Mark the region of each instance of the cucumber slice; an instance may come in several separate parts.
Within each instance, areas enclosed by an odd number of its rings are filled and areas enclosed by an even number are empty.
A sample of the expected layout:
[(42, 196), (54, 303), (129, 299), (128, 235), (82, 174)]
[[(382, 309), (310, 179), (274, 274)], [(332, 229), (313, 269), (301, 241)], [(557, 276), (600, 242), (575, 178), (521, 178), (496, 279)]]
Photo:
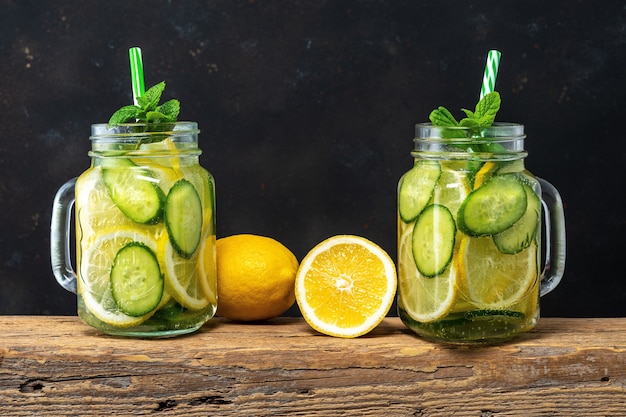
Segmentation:
[(110, 282), (112, 295), (119, 309), (129, 316), (138, 317), (149, 313), (159, 305), (163, 293), (164, 283), (156, 255), (145, 244), (133, 241), (121, 248), (116, 254), (110, 274)]
[(421, 274), (427, 277), (434, 277), (440, 274), (447, 268), (451, 261), (455, 244), (456, 226), (453, 216), (449, 209), (442, 205), (434, 204), (425, 208), (416, 220), (412, 236), (412, 249), (413, 255), (417, 268)]
[(493, 235), (493, 240), (496, 246), (502, 253), (509, 254), (515, 254), (521, 252), (532, 244), (537, 232), (537, 227), (541, 213), (541, 201), (530, 186), (523, 184), (524, 189), (527, 197), (527, 205), (525, 213), (522, 216), (515, 224), (506, 230), (498, 234)]
[(202, 205), (200, 198), (194, 186), (188, 180), (182, 179), (173, 185), (168, 194), (165, 203), (165, 222), (166, 226), (172, 246), (178, 254), (185, 258), (191, 258), (199, 245), (201, 238), (203, 220)]
[(400, 181), (398, 197), (398, 207), (400, 218), (406, 223), (413, 222), (422, 211), (431, 199), (436, 185), (442, 171), (440, 165), (437, 161), (423, 160), (418, 160), (415, 164), (413, 168), (403, 175)]
[(457, 214), (457, 218), (459, 229), (469, 236), (484, 236), (498, 234), (509, 228), (522, 217), (526, 210), (527, 204), (526, 192), (515, 174), (506, 174), (492, 177), (484, 184), (470, 193), (461, 205)]
[(150, 170), (135, 164), (128, 159), (120, 158), (118, 159), (105, 159), (102, 164), (102, 173), (104, 182), (111, 198), (118, 208), (129, 218), (138, 223), (145, 224), (156, 224), (161, 220), (163, 213), (163, 202), (166, 196), (156, 183)]

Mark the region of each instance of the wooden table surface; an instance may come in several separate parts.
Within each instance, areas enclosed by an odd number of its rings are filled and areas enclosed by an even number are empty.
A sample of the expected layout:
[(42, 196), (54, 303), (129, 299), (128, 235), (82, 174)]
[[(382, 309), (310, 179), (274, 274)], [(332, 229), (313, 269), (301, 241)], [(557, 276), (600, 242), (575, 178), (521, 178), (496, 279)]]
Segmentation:
[(409, 332), (397, 318), (387, 318), (371, 334), (355, 339), (340, 339), (317, 334), (300, 318), (279, 318), (260, 324), (238, 324), (215, 318), (193, 335), (170, 339), (149, 340), (117, 338), (101, 334), (80, 322), (78, 317), (0, 316), (0, 416), (32, 415), (43, 416), (85, 415), (160, 416), (270, 416), (461, 416), (484, 417), (521, 416), (626, 416), (626, 318), (604, 319), (576, 319), (542, 318), (534, 330), (504, 344), (470, 348), (445, 345), (425, 341)]

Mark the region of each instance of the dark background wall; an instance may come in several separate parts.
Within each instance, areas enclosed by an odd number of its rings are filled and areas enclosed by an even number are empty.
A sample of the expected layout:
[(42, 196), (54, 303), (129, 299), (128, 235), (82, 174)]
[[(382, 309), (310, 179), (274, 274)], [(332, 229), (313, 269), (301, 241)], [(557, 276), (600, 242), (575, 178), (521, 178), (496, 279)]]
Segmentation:
[(563, 283), (542, 301), (544, 316), (626, 316), (626, 285), (622, 267), (625, 230), (624, 187), (626, 91), (626, 8), (622, 1), (390, 1), (113, 1), (1, 0), (0, 5), (0, 118), (3, 127), (0, 155), (0, 314), (75, 314), (75, 296), (58, 287), (49, 268), (49, 230), (52, 199), (59, 185), (87, 169), (90, 123), (105, 122), (116, 108), (132, 102), (127, 53), (129, 46), (142, 46), (147, 86), (166, 80), (166, 98), (180, 98), (183, 119), (200, 123), (201, 162), (217, 179), (218, 238), (239, 232), (272, 236), (287, 245), (300, 260), (313, 245), (334, 234), (360, 234), (379, 244), (396, 258), (396, 183), (410, 165), (414, 123), (426, 120), (431, 109), (442, 104), (455, 111), (476, 104), (487, 50), (494, 48), (503, 51), (497, 86), (504, 102), (497, 120), (521, 122), (527, 126), (528, 169), (559, 187), (565, 204), (568, 235), (568, 259)]

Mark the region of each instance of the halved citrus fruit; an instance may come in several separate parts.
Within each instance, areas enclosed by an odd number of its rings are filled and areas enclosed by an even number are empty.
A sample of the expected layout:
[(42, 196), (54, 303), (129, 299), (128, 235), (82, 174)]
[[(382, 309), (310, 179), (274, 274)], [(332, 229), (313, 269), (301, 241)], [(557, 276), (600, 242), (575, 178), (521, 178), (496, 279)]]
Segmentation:
[(520, 301), (532, 287), (537, 278), (537, 252), (535, 243), (517, 254), (505, 254), (500, 252), (490, 237), (473, 237), (463, 236), (460, 243), (458, 268), (460, 273), (459, 288), (467, 300), (478, 307), (484, 309), (499, 309), (506, 308)]
[(303, 259), (297, 272), (295, 286), (296, 299), (304, 318), (311, 327), (324, 334), (339, 337), (350, 338), (360, 336), (369, 332), (381, 322), (389, 310), (395, 297), (397, 282), (395, 265), (386, 252), (376, 244), (364, 238), (351, 235), (338, 235), (325, 240), (313, 248)]

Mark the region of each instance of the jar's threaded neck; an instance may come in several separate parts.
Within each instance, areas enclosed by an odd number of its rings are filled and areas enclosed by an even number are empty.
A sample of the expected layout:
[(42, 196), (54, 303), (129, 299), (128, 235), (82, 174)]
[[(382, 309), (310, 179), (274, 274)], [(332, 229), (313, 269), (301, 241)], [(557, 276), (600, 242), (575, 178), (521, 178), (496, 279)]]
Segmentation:
[(524, 126), (520, 124), (508, 123), (496, 123), (489, 127), (480, 129), (464, 127), (450, 127), (434, 126), (429, 123), (421, 123), (416, 125), (416, 136), (414, 140), (415, 147), (411, 153), (415, 158), (434, 159), (469, 159), (492, 160), (513, 160), (525, 158), (528, 154), (524, 149)]
[(182, 157), (199, 155), (201, 151), (198, 147), (198, 138), (199, 130), (196, 122), (177, 122), (160, 124), (132, 123), (110, 126), (103, 124), (92, 124), (90, 140), (93, 146), (88, 156), (95, 157), (130, 157), (147, 156), (151, 157), (168, 156), (178, 156)]

